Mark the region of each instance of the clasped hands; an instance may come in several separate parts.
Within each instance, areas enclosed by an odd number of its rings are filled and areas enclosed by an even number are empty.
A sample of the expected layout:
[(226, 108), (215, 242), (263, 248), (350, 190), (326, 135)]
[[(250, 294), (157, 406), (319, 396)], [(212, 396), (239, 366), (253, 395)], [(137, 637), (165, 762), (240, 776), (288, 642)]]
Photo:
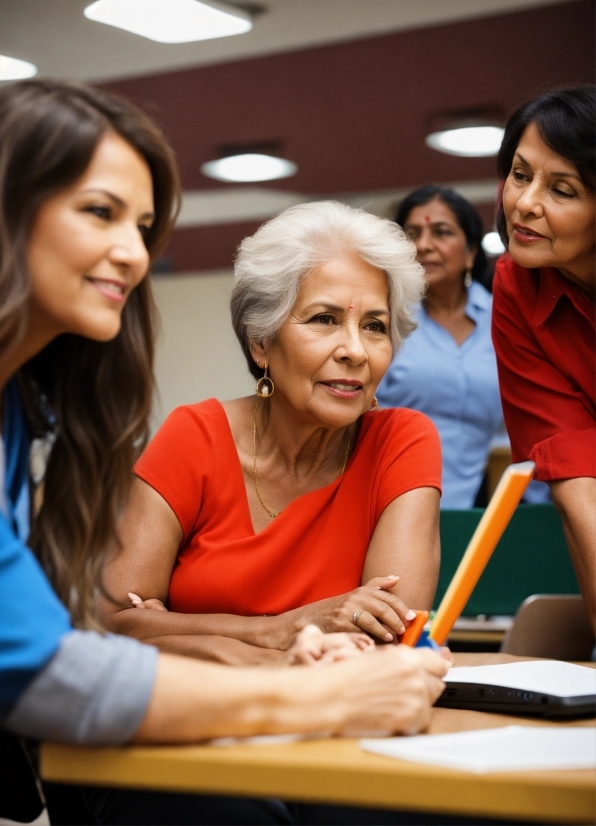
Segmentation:
[(350, 592), (306, 606), (304, 610), (309, 620), (325, 632), (330, 633), (354, 631), (355, 623), (359, 629), (379, 641), (385, 643), (396, 642), (398, 637), (403, 634), (411, 621), (416, 618), (416, 613), (390, 591), (398, 584), (399, 577), (394, 575), (383, 577), (376, 577)]
[[(381, 642), (395, 642), (416, 614), (390, 591), (400, 579), (396, 576), (377, 577), (348, 593), (314, 603), (292, 613), (297, 617), (298, 632), (291, 635), (291, 640), (279, 664), (325, 664), (356, 656), (375, 647), (374, 638)], [(136, 594), (128, 593), (130, 604), (136, 609), (168, 611), (163, 602), (158, 599), (143, 600)], [(357, 618), (358, 632), (353, 620)]]
[[(364, 633), (351, 632), (347, 633), (325, 633), (314, 624), (308, 624), (294, 636), (292, 643), (277, 662), (280, 665), (323, 665), (348, 659), (368, 650), (374, 650), (374, 641)], [(168, 611), (163, 602), (155, 598), (144, 600), (134, 593), (129, 593), (128, 597), (133, 608), (163, 611)]]

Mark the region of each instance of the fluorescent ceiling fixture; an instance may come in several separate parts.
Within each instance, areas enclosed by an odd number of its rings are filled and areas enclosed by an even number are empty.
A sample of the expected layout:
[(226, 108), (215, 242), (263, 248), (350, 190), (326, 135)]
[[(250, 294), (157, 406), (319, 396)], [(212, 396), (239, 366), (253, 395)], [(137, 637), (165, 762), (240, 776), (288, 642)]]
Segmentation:
[(505, 252), (505, 248), (497, 231), (492, 231), (485, 235), (482, 240), (482, 246), (485, 252), (489, 255), (495, 256), (500, 255)]
[(196, 0), (98, 0), (84, 9), (84, 15), (89, 19), (119, 28), (161, 43), (182, 43), (217, 38), (246, 33), (252, 28), (252, 23), (249, 15), (241, 10), (227, 6), (214, 0), (203, 2)]
[(229, 182), (250, 182), (274, 180), (288, 177), (294, 175), (297, 171), (297, 165), (288, 160), (268, 155), (256, 153), (248, 153), (229, 156), (204, 163), (201, 167), (201, 172), (206, 175), (217, 180)]
[(493, 156), (498, 153), (503, 137), (504, 131), (501, 127), (485, 125), (455, 128), (429, 134), (426, 138), (427, 145), (436, 150), (452, 155), (470, 157), (482, 157)]
[(37, 67), (32, 63), (22, 60), (2, 55), (0, 55), (0, 81), (9, 80), (17, 80), (31, 77), (37, 74)]

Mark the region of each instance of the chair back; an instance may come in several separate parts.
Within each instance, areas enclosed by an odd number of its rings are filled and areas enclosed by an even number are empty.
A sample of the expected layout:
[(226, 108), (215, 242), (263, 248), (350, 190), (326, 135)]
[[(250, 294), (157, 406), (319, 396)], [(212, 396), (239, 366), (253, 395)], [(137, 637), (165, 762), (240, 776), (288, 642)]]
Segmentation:
[(588, 616), (581, 597), (574, 595), (540, 595), (531, 596), (523, 602), (515, 616), (512, 627), (507, 633), (501, 646), (500, 652), (521, 656), (543, 657), (552, 659), (578, 661), (586, 661), (590, 659), (595, 642)]
[[(502, 537), (463, 612), (463, 616), (494, 615), (514, 615), (522, 602), (532, 594), (579, 594), (579, 588), (566, 545), (560, 518), (553, 505), (522, 505), (518, 507)], [(440, 517), (441, 543), (441, 566), (434, 608), (438, 606), (483, 513), (483, 509), (442, 510)]]

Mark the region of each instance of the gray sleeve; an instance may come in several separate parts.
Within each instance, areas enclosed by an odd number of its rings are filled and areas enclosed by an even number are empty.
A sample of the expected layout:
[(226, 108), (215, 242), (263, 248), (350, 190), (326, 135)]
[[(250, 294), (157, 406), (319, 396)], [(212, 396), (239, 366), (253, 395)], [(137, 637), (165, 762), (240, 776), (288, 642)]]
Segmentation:
[(134, 735), (142, 720), (153, 689), (158, 650), (130, 638), (109, 634), (103, 635), (90, 631), (73, 631), (63, 637), (58, 651), (45, 667), (39, 672), (20, 697), (4, 722), (5, 726), (18, 734), (37, 739), (71, 742), (83, 744), (118, 744), (126, 742)]

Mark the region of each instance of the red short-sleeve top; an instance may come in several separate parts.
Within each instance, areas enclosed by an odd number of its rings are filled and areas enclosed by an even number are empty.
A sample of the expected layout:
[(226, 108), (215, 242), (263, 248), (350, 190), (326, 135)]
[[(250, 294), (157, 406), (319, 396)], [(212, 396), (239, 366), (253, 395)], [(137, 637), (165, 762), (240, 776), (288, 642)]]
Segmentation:
[(253, 530), (241, 465), (225, 411), (217, 400), (211, 399), (198, 404), (180, 407), (170, 414), (135, 466), (135, 473), (163, 497), (176, 514), (184, 534), (171, 579), (168, 600), (170, 610), (188, 613), (230, 613), (244, 616), (281, 613), (359, 587), (368, 547), (377, 521), (388, 504), (403, 493), (418, 487), (440, 488), (441, 472), (440, 441), (433, 423), (421, 413), (402, 408), (364, 413), (356, 446), (344, 474), (325, 487), (298, 497), (257, 535)]

